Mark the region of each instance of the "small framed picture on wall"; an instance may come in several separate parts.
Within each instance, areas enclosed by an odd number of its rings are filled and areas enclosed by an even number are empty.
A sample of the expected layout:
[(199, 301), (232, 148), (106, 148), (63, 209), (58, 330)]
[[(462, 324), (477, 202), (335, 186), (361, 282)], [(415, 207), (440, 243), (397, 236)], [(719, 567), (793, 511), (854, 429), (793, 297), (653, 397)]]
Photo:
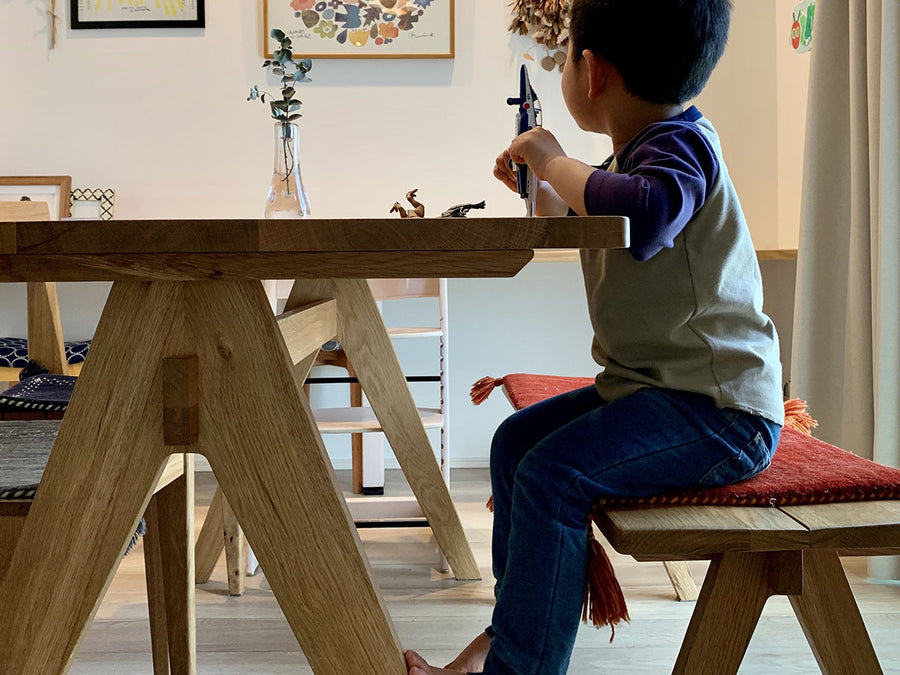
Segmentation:
[(316, 58), (454, 58), (454, 0), (263, 0), (263, 52), (271, 59), (274, 42), (270, 36), (272, 28), (282, 30), (292, 41), (295, 55)]
[(9, 202), (29, 201), (34, 202), (46, 202), (49, 207), (50, 217), (54, 220), (69, 217), (70, 209), (71, 176), (0, 176), (0, 201)]
[(205, 28), (205, 0), (70, 0), (71, 29), (193, 28)]

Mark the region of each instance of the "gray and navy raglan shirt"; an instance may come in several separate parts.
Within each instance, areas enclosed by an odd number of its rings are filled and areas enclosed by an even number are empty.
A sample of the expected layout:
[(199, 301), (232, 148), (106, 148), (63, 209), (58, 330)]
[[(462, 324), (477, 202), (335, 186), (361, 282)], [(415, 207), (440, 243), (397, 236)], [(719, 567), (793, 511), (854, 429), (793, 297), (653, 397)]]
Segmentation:
[(587, 215), (622, 215), (630, 218), (631, 246), (623, 250), (582, 250), (581, 258), (590, 315), (595, 334), (591, 354), (604, 369), (595, 379), (600, 396), (611, 402), (647, 386), (707, 394), (721, 407), (742, 410), (783, 425), (784, 419), (778, 340), (773, 322), (763, 313), (761, 277), (756, 255), (738, 197), (723, 160), (718, 136), (709, 121), (694, 106), (677, 116), (648, 126), (590, 176), (584, 192)]

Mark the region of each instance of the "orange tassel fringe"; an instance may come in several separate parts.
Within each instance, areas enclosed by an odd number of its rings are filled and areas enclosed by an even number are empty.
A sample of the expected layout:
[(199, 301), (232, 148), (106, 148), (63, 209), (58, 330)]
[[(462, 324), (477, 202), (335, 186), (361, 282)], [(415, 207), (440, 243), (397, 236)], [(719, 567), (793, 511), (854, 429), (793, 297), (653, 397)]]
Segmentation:
[(473, 384), (470, 390), (470, 397), (474, 405), (479, 405), (485, 401), (496, 387), (502, 386), (503, 382), (503, 378), (484, 377)]
[(592, 624), (598, 628), (609, 625), (611, 630), (610, 643), (615, 638), (615, 626), (622, 621), (630, 622), (629, 616), (624, 595), (608, 556), (602, 546), (595, 538), (592, 525), (588, 523), (588, 565), (582, 620), (587, 624), (589, 617)]
[(809, 436), (812, 434), (812, 429), (818, 426), (818, 422), (808, 413), (807, 406), (807, 401), (800, 399), (790, 399), (785, 401), (784, 405), (785, 409), (785, 427), (789, 428)]

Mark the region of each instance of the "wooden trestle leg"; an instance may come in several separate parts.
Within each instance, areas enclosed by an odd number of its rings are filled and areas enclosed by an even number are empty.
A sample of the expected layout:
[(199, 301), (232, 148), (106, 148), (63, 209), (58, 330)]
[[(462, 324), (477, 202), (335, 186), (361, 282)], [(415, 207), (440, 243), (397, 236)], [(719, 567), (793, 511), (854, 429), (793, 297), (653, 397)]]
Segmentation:
[(199, 437), (192, 449), (208, 457), (226, 497), (251, 540), (280, 605), (314, 672), (320, 675), (355, 673), (406, 674), (400, 644), (370, 571), (320, 437), (294, 381), (288, 353), (258, 280), (199, 282), (121, 282), (114, 285), (30, 513), (0, 593), (0, 675), (65, 673), (110, 581), (171, 449), (164, 445), (161, 361), (169, 357), (197, 356), (199, 381)]

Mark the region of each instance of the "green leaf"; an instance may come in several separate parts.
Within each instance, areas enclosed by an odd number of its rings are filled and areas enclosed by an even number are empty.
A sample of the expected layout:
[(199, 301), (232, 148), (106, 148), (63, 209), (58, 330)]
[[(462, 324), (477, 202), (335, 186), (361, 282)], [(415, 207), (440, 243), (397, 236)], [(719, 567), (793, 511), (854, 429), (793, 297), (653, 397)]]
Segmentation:
[(272, 72), (276, 75), (284, 75), (284, 70), (281, 68), (273, 68)]
[(288, 121), (293, 121), (302, 117), (302, 115), (300, 114), (294, 114), (287, 117)]
[(289, 100), (294, 96), (295, 92), (294, 88), (290, 87), (286, 87), (288, 88), (283, 89), (282, 93), (283, 97), (285, 100)]
[(283, 31), (273, 27), (270, 34), (273, 39), (280, 41), (284, 40), (286, 36)]
[(310, 58), (305, 58), (300, 60), (298, 64), (298, 68), (304, 72), (308, 72), (312, 66), (312, 62)]
[(292, 112), (297, 110), (303, 105), (299, 102), (293, 102), (289, 104), (288, 111), (288, 112)]
[(292, 79), (298, 83), (311, 82), (312, 80), (306, 76), (304, 72), (298, 71), (293, 74)]
[(281, 110), (286, 112), (288, 109), (288, 101), (279, 100), (277, 101), (272, 101), (270, 104), (273, 109)]

